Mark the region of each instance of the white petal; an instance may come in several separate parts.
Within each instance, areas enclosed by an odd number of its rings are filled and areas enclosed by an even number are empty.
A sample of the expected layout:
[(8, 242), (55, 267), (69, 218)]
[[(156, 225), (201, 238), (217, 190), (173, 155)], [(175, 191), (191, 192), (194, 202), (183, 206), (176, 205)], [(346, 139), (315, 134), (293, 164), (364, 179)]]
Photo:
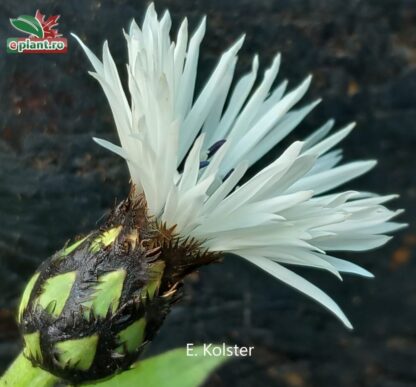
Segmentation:
[(351, 262), (330, 256), (317, 253), (320, 256), (335, 267), (338, 271), (347, 273), (351, 273), (370, 278), (374, 278), (374, 275), (365, 269)]
[(320, 141), (326, 137), (332, 128), (334, 126), (335, 122), (333, 119), (329, 119), (323, 126), (318, 129), (308, 137), (305, 139), (304, 144), (304, 151), (305, 151), (313, 146)]
[[(381, 246), (389, 240), (388, 234), (405, 226), (393, 220), (401, 211), (390, 211), (383, 205), (395, 195), (382, 196), (362, 191), (332, 191), (343, 184), (367, 172), (376, 164), (372, 161), (358, 161), (339, 166), (343, 152), (336, 146), (351, 132), (352, 124), (329, 136), (334, 121), (330, 120), (303, 141), (298, 141), (286, 148), (278, 147), (320, 101), (312, 102), (297, 110), (291, 110), (305, 94), (310, 82), (310, 76), (297, 88), (285, 95), (287, 81), (280, 82), (279, 87), (273, 88), (280, 65), (280, 55), (276, 55), (261, 81), (257, 81), (259, 62), (257, 55), (253, 59), (252, 70), (238, 81), (234, 76), (238, 52), (243, 42), (243, 37), (224, 53), (196, 99), (195, 88), (200, 47), (205, 31), (205, 18), (188, 42), (188, 23), (185, 18), (179, 29), (175, 43), (170, 39), (171, 17), (166, 11), (159, 21), (154, 4), (150, 4), (141, 27), (132, 21), (128, 33), (124, 32), (128, 50), (127, 76), (130, 99), (126, 95), (107, 43), (103, 47), (102, 61), (98, 58), (76, 37), (96, 71), (90, 74), (98, 80), (109, 102), (120, 140), (120, 146), (94, 138), (97, 143), (126, 159), (133, 184), (146, 198), (149, 216), (175, 230), (183, 238), (195, 238), (203, 247), (216, 252), (228, 252), (240, 255), (317, 300), (331, 310), (350, 328), (349, 322), (334, 302), (319, 289), (277, 263), (307, 266), (326, 270), (339, 277), (339, 272), (350, 272), (369, 277), (368, 272), (354, 264), (326, 255), (326, 251), (338, 250), (359, 251)], [(253, 175), (250, 179), (245, 176), (248, 168), (272, 149), (279, 157), (258, 172), (253, 166)]]
[(123, 148), (113, 144), (110, 142), (106, 140), (93, 137), (93, 139), (96, 143), (105, 148), (125, 159), (128, 160), (128, 156), (124, 149)]
[(206, 19), (204, 16), (198, 28), (195, 32), (190, 41), (188, 51), (186, 57), (186, 61), (182, 76), (181, 75), (179, 93), (175, 102), (175, 110), (180, 118), (183, 119), (191, 107), (197, 71), (197, 67), (199, 55), (199, 47), (205, 33), (206, 23)]
[(267, 112), (250, 130), (248, 130), (230, 151), (224, 162), (229, 164), (232, 167), (239, 161), (244, 158), (245, 154), (248, 154), (262, 138), (268, 134), (269, 132), (290, 108), (304, 95), (308, 88), (312, 77), (308, 77), (300, 86), (287, 95)]
[(283, 139), (294, 129), (298, 126), (301, 122), (320, 102), (320, 99), (298, 110), (287, 113), (282, 119), (253, 149), (248, 156), (248, 159), (252, 165), (253, 164), (274, 147)]
[(298, 190), (313, 189), (316, 195), (322, 193), (339, 186), (346, 182), (362, 175), (366, 173), (376, 165), (376, 161), (361, 161), (357, 162), (354, 162), (326, 171), (306, 177), (300, 180), (291, 187), (289, 191), (293, 192)]
[(354, 122), (343, 129), (312, 147), (303, 153), (308, 154), (321, 155), (325, 153), (334, 146), (344, 139), (352, 130), (355, 126)]
[(350, 322), (336, 303), (327, 295), (321, 290), (309, 282), (293, 272), (278, 264), (262, 257), (250, 257), (246, 256), (245, 259), (258, 266), (275, 277), (317, 301), (325, 307), (341, 320), (347, 328), (351, 329), (353, 328)]
[(227, 72), (233, 72), (235, 56), (241, 47), (244, 41), (244, 35), (228, 50), (223, 54), (216, 68), (202, 91), (193, 105), (191, 110), (184, 121), (183, 126), (183, 133), (184, 141), (180, 143), (179, 158), (183, 158), (188, 150), (206, 118), (208, 114), (219, 95), (220, 88), (218, 88)]
[(96, 56), (82, 41), (76, 34), (72, 33), (71, 34), (78, 42), (86, 54), (88, 58), (93, 66), (95, 71), (96, 72), (100, 74), (103, 73), (103, 65), (102, 63)]

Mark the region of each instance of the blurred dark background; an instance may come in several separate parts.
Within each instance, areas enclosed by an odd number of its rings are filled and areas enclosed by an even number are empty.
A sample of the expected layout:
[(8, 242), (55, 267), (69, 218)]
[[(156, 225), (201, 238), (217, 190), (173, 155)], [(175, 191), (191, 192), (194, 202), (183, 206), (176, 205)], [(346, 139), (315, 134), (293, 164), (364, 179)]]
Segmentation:
[[(328, 274), (306, 270), (298, 271), (327, 291), (339, 302), (355, 326), (354, 332), (347, 331), (337, 320), (316, 304), (239, 259), (227, 258), (224, 263), (205, 268), (187, 280), (185, 299), (172, 312), (147, 354), (155, 354), (174, 347), (185, 347), (186, 343), (221, 342), (256, 347), (252, 358), (231, 362), (212, 376), (206, 386), (217, 386), (348, 387), (352, 386), (407, 387), (416, 386), (416, 231), (412, 223), (415, 216), (416, 176), (416, 0), (345, 1), (341, 0), (206, 0), (164, 0), (155, 2), (159, 13), (169, 8), (174, 21), (174, 32), (183, 16), (188, 16), (193, 28), (205, 13), (208, 17), (208, 30), (202, 48), (199, 84), (208, 75), (221, 52), (245, 30), (248, 39), (240, 55), (239, 75), (248, 69), (253, 53), (259, 53), (262, 65), (267, 65), (278, 50), (284, 55), (280, 79), (288, 78), (293, 86), (311, 71), (315, 79), (305, 102), (320, 96), (325, 99), (289, 140), (301, 139), (330, 117), (336, 118), (339, 126), (353, 120), (358, 121), (358, 128), (342, 143), (347, 159), (380, 159), (377, 169), (348, 186), (386, 194), (396, 192), (402, 196), (390, 206), (407, 209), (401, 219), (411, 224), (383, 248), (367, 253), (342, 255), (372, 270), (377, 279), (369, 280), (346, 276), (342, 284)], [(126, 52), (122, 31), (134, 16), (140, 22), (147, 2), (135, 0), (88, 1), (2, 0), (0, 4), (0, 105), (2, 110), (0, 117), (0, 372), (22, 348), (13, 315), (23, 286), (39, 263), (73, 237), (96, 227), (98, 219), (128, 193), (128, 177), (123, 161), (92, 143), (92, 135), (115, 140), (115, 131), (110, 109), (97, 83), (86, 74), (91, 66), (69, 33), (75, 31), (97, 53), (105, 38), (109, 39), (113, 55), (123, 72)], [(61, 14), (60, 32), (70, 40), (67, 55), (5, 55), (5, 38), (19, 35), (9, 24), (8, 18), (33, 13), (39, 8), (45, 15)], [(282, 152), (280, 148), (272, 151), (269, 159)]]

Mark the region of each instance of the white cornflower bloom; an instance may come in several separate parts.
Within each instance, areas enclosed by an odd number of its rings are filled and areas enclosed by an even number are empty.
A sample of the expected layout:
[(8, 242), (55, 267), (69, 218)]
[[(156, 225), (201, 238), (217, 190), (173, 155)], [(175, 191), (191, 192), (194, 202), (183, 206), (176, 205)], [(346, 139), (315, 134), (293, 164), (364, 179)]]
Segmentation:
[(244, 36), (223, 53), (215, 69), (198, 96), (194, 96), (200, 45), (205, 32), (205, 18), (189, 40), (187, 19), (181, 23), (175, 42), (170, 39), (171, 19), (168, 11), (159, 20), (152, 3), (148, 8), (141, 28), (133, 21), (126, 36), (128, 51), (128, 86), (130, 97), (126, 96), (106, 41), (101, 61), (78, 39), (95, 70), (90, 74), (99, 81), (110, 103), (120, 140), (120, 147), (100, 138), (94, 141), (125, 159), (137, 190), (144, 194), (151, 214), (184, 237), (193, 237), (211, 251), (236, 254), (316, 300), (330, 310), (348, 327), (353, 327), (337, 304), (320, 289), (288, 269), (285, 265), (301, 265), (328, 270), (340, 278), (340, 271), (372, 278), (371, 273), (353, 263), (332, 256), (332, 251), (361, 251), (384, 245), (390, 238), (387, 234), (403, 226), (390, 220), (402, 211), (389, 211), (383, 204), (397, 196), (385, 196), (353, 191), (335, 191), (339, 186), (367, 172), (375, 165), (376, 161), (357, 161), (339, 165), (343, 153), (334, 147), (350, 133), (355, 124), (348, 125), (329, 136), (334, 121), (330, 120), (303, 141), (294, 142), (274, 161), (245, 183), (238, 185), (248, 168), (287, 136), (320, 101), (292, 110), (306, 92), (311, 80), (310, 75), (297, 87), (286, 93), (287, 82), (283, 81), (277, 88), (271, 89), (279, 70), (280, 54), (276, 56), (258, 86), (254, 88), (259, 66), (258, 56), (253, 57), (252, 70), (231, 87), (239, 51), (244, 42)]

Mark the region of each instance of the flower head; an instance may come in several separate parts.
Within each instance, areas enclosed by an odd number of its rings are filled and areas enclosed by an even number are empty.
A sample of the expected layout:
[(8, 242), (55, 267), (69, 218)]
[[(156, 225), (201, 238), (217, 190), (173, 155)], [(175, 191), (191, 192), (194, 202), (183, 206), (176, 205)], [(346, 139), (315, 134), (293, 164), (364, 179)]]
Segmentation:
[(239, 184), (248, 168), (285, 138), (320, 101), (315, 101), (304, 106), (294, 108), (306, 92), (311, 81), (310, 75), (299, 85), (288, 92), (286, 80), (273, 88), (279, 69), (280, 55), (276, 55), (257, 86), (259, 59), (254, 57), (251, 71), (232, 85), (239, 50), (243, 44), (244, 36), (224, 52), (199, 95), (194, 95), (200, 45), (205, 32), (205, 18), (188, 40), (187, 19), (181, 23), (175, 42), (170, 39), (171, 19), (167, 11), (159, 20), (152, 3), (148, 8), (141, 29), (134, 20), (125, 36), (128, 49), (128, 98), (106, 41), (101, 61), (78, 39), (95, 70), (90, 74), (99, 81), (110, 103), (120, 140), (120, 146), (95, 137), (97, 143), (119, 155), (126, 160), (135, 189), (144, 195), (150, 214), (167, 227), (173, 227), (180, 236), (193, 238), (210, 251), (236, 254), (311, 297), (333, 312), (349, 328), (351, 324), (336, 303), (320, 289), (288, 269), (285, 265), (301, 265), (327, 270), (339, 277), (341, 271), (371, 277), (371, 273), (352, 263), (332, 256), (332, 251), (361, 251), (381, 246), (391, 238), (386, 235), (404, 226), (391, 220), (402, 211), (389, 211), (383, 204), (396, 196), (381, 196), (364, 192), (336, 190), (343, 184), (367, 172), (375, 165), (375, 161), (358, 161), (341, 164), (342, 152), (335, 147), (354, 129), (352, 123), (330, 135), (334, 122), (330, 120), (303, 141), (297, 141), (284, 150), (278, 158), (246, 182)]

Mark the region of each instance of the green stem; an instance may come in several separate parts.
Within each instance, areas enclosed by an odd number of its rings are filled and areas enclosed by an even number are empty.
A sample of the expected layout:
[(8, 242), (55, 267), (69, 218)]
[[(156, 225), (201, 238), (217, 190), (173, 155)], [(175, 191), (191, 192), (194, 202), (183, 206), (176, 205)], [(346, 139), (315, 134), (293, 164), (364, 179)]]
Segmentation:
[(0, 379), (0, 387), (25, 387), (29, 386), (34, 387), (52, 387), (58, 380), (56, 377), (41, 369), (33, 366), (21, 353), (10, 366), (4, 375)]

